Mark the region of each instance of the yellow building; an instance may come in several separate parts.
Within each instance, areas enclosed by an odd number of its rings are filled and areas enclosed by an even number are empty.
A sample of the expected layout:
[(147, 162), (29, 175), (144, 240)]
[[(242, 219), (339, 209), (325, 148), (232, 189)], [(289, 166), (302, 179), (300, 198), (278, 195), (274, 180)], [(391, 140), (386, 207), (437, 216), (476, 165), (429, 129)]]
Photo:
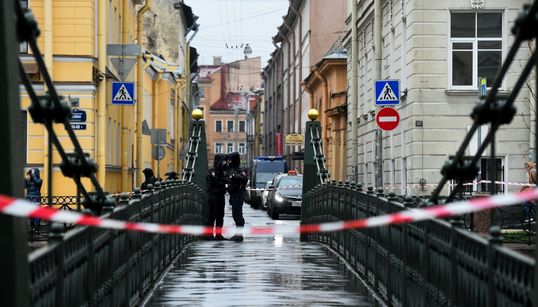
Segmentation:
[(310, 93), (311, 100), (310, 107), (318, 110), (320, 115), (320, 120), (322, 128), (322, 138), (324, 146), (324, 152), (327, 163), (327, 168), (331, 174), (331, 178), (337, 181), (345, 181), (345, 164), (346, 140), (345, 136), (347, 120), (346, 102), (347, 92), (346, 73), (347, 65), (345, 52), (339, 51), (326, 56), (312, 68), (310, 75), (305, 79), (304, 84), (305, 90)]
[[(178, 157), (185, 135), (183, 118), (189, 113), (183, 102), (188, 100), (186, 82), (181, 76), (189, 76), (188, 56), (177, 59), (179, 65), (166, 62), (144, 52), (126, 57), (137, 61), (135, 66), (123, 78), (125, 82), (135, 82), (134, 105), (112, 105), (112, 83), (120, 80), (120, 73), (112, 63), (116, 57), (106, 49), (114, 44), (131, 45), (141, 42), (141, 17), (146, 11), (150, 0), (78, 0), (30, 0), (29, 5), (39, 24), (41, 32), (38, 43), (59, 94), (79, 103), (76, 109), (86, 113), (86, 122), (77, 123), (76, 135), (83, 149), (98, 165), (97, 179), (106, 191), (114, 193), (131, 190), (135, 186), (140, 186), (143, 176), (141, 172), (144, 167), (152, 167), (157, 174), (157, 164), (152, 160), (150, 136), (143, 133), (141, 118), (147, 122), (147, 128), (166, 128), (166, 157), (160, 162), (161, 178), (167, 171), (178, 171), (181, 166)], [(48, 139), (46, 131), (42, 125), (33, 123), (27, 111), (30, 102), (27, 94), (21, 86), (21, 109), (26, 119), (26, 168), (38, 167), (43, 179), (42, 195), (47, 195), (48, 157)], [(60, 158), (55, 149), (53, 155), (52, 180), (53, 186), (52, 195), (75, 195), (76, 187), (73, 180), (64, 177), (59, 168)], [(39, 70), (24, 44), (20, 46), (20, 56), (40, 96), (46, 93)], [(55, 130), (67, 152), (73, 151), (73, 146), (62, 126), (56, 125)], [(86, 179), (85, 187), (92, 192), (92, 187)], [(184, 36), (180, 44), (188, 50)], [(183, 22), (185, 35), (188, 22)]]

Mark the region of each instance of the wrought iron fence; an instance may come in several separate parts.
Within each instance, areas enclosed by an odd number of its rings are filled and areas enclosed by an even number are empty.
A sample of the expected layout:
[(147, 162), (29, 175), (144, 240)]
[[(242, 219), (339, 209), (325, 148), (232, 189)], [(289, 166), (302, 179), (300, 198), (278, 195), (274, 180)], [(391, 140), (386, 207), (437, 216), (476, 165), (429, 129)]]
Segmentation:
[[(405, 306), (530, 306), (534, 283), (534, 260), (503, 247), (501, 243), (500, 230), (497, 230), (489, 241), (466, 230), (461, 219), (450, 222), (442, 220), (434, 220), (423, 222), (341, 232), (308, 234), (304, 239), (319, 242), (330, 247), (348, 262), (368, 284), (374, 288), (389, 304)], [(397, 197), (385, 198), (381, 190), (375, 194), (371, 187), (366, 193), (354, 184), (337, 184), (333, 182), (318, 186), (303, 197), (302, 210), (302, 223), (308, 224), (313, 223), (334, 222), (368, 217), (397, 212), (406, 209), (404, 205), (396, 202)]]
[[(31, 253), (29, 257), (30, 266), (31, 306), (129, 306), (138, 305), (144, 297), (148, 290), (152, 288), (164, 270), (195, 238), (191, 236), (165, 235), (130, 232), (81, 227), (63, 234), (63, 227), (53, 224), (49, 238), (49, 245)], [(108, 206), (104, 208), (104, 216), (112, 219), (154, 223), (204, 225), (206, 213), (206, 196), (196, 184), (179, 181), (166, 181), (142, 194), (136, 190), (130, 200), (128, 194), (123, 194), (117, 206)]]

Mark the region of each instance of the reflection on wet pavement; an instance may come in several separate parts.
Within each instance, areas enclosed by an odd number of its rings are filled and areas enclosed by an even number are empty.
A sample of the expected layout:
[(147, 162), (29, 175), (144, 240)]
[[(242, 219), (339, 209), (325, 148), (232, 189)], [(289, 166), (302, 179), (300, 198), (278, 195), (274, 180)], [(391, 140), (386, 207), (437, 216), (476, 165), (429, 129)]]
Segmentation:
[[(243, 243), (228, 241), (200, 241), (193, 244), (186, 253), (182, 262), (178, 261), (165, 276), (145, 306), (265, 306), (269, 305), (318, 306), (369, 306), (376, 305), (374, 299), (370, 297), (362, 284), (352, 277), (340, 260), (318, 244), (302, 242), (297, 237), (247, 237)], [(252, 209), (245, 203), (244, 213), (247, 224), (256, 225), (273, 224), (264, 211)], [(227, 205), (226, 225), (234, 225)], [(277, 222), (286, 224), (299, 224), (296, 218)]]

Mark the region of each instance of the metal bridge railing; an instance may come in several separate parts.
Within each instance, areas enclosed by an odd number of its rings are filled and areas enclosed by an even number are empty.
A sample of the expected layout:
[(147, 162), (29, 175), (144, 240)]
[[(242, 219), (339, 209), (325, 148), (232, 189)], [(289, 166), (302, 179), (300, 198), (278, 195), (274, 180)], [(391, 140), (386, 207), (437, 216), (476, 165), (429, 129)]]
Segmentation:
[[(98, 229), (85, 227), (78, 227), (63, 234), (64, 226), (53, 223), (48, 237), (49, 245), (30, 253), (27, 264), (19, 258), (17, 264), (24, 268), (24, 276), (11, 275), (3, 282), (8, 283), (15, 279), (24, 281), (21, 293), (30, 292), (30, 305), (38, 306), (130, 306), (139, 304), (145, 293), (152, 287), (166, 268), (195, 237), (188, 236), (152, 234)], [(54, 145), (62, 160), (60, 168), (64, 176), (72, 178), (81, 194), (86, 214), (102, 215), (111, 219), (153, 223), (203, 225), (207, 214), (207, 196), (201, 189), (205, 174), (203, 167), (207, 168), (207, 156), (203, 123), (193, 123), (194, 138), (199, 133), (195, 146), (190, 146), (188, 166), (194, 170), (184, 181), (169, 181), (158, 183), (142, 194), (136, 189), (130, 200), (129, 194), (123, 194), (118, 201), (105, 192), (95, 176), (98, 167), (84, 152), (70, 124), (70, 107), (56, 90), (37, 44), (39, 30), (36, 20), (29, 9), (21, 6), (20, 1), (15, 1), (16, 28), (20, 42), (27, 42), (44, 81), (48, 93), (39, 97), (19, 58), (18, 60), (20, 79), (31, 100), (29, 110), (34, 122), (43, 124), (47, 131), (50, 143)], [(54, 123), (62, 124), (68, 135), (75, 152), (67, 153), (54, 130)], [(52, 190), (52, 147), (49, 147), (49, 172), (47, 205), (53, 205)], [(91, 192), (81, 182), (82, 177), (88, 177), (95, 192)], [(17, 306), (27, 306), (27, 297), (17, 295)], [(4, 13), (3, 9), (10, 6), (0, 5), (0, 16)], [(30, 267), (29, 277), (26, 273), (26, 266)], [(19, 103), (15, 100), (4, 103)], [(12, 46), (19, 46), (13, 41)]]
[[(456, 218), (450, 222), (438, 219), (422, 222), (340, 232), (305, 234), (301, 236), (302, 240), (317, 241), (330, 247), (344, 258), (389, 304), (400, 306), (520, 306), (538, 306), (538, 294), (536, 288), (535, 260), (503, 247), (500, 228), (493, 227), (489, 241), (465, 229), (463, 218)], [(421, 205), (437, 204), (441, 201), (441, 192), (447, 182), (453, 180), (459, 183), (443, 202), (451, 202), (462, 194), (463, 182), (473, 181), (478, 175), (478, 162), (488, 147), (491, 151), (490, 178), (495, 178), (495, 135), (501, 125), (509, 124), (516, 113), (514, 101), (533, 69), (538, 69), (536, 47), (532, 53), (506, 100), (497, 96), (499, 88), (523, 42), (538, 38), (538, 0), (531, 5), (525, 5), (511, 30), (515, 36), (514, 42), (487, 97), (478, 103), (472, 112), (473, 124), (454, 157), (449, 160), (441, 170), (442, 178), (428, 201), (423, 201)], [(409, 202), (402, 204), (395, 202), (397, 198), (392, 195), (387, 199), (383, 194), (383, 188), (376, 191), (371, 187), (365, 192), (355, 183), (318, 182), (318, 186), (303, 191), (301, 224), (312, 224), (360, 219), (397, 212), (413, 204)], [(481, 125), (489, 125), (488, 134), (474, 156), (465, 158), (464, 154), (474, 134)], [(318, 179), (312, 170), (306, 168), (309, 147), (305, 147), (305, 184)], [(491, 182), (490, 193), (496, 194), (495, 179)], [(534, 133), (537, 153), (538, 158), (538, 133)], [(492, 213), (491, 224), (495, 221)], [(532, 112), (538, 112), (537, 106)]]
[[(30, 278), (31, 306), (131, 306), (138, 305), (147, 293), (156, 283), (165, 269), (195, 237), (191, 236), (178, 236), (107, 230), (85, 227), (80, 227), (64, 234), (62, 226), (54, 224), (49, 235), (49, 245), (30, 254)], [(103, 209), (105, 217), (117, 220), (153, 223), (203, 225), (205, 220), (206, 199), (200, 188), (192, 183), (177, 181), (167, 181), (162, 184), (158, 183), (142, 195), (137, 189), (130, 200), (128, 194), (122, 194), (117, 207), (107, 206)]]
[[(330, 247), (348, 262), (353, 268), (388, 304), (406, 306), (527, 306), (531, 304), (534, 285), (534, 260), (503, 247), (499, 229), (492, 233), (492, 237), (489, 241), (465, 229), (460, 218), (451, 222), (435, 219), (430, 221), (342, 232), (319, 233), (303, 235), (305, 240), (317, 241)], [(406, 209), (404, 205), (396, 202), (396, 196), (385, 197), (381, 188), (376, 195), (371, 187), (365, 193), (360, 185), (332, 182), (318, 186), (303, 196), (302, 211), (302, 223), (306, 224), (330, 222), (359, 219), (397, 212)]]

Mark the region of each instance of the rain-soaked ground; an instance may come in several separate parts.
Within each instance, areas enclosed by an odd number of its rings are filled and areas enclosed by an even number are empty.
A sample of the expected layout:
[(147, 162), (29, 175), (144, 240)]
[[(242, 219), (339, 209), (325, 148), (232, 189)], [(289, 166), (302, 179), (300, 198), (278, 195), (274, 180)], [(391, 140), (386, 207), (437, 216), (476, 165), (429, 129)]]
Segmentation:
[[(377, 302), (369, 293), (363, 284), (348, 271), (342, 261), (322, 246), (315, 243), (300, 242), (298, 235), (291, 237), (246, 237), (243, 243), (228, 241), (201, 241), (194, 243), (172, 267), (157, 286), (154, 292), (144, 306), (267, 306), (271, 305), (290, 306), (378, 306)], [(267, 225), (275, 223), (299, 224), (298, 217), (290, 217), (282, 216), (284, 220), (274, 221), (269, 218), (264, 211), (251, 209), (249, 205), (244, 204), (244, 214), (246, 223), (252, 225)], [(231, 215), (231, 209), (227, 204), (226, 209), (225, 225), (234, 225)]]

